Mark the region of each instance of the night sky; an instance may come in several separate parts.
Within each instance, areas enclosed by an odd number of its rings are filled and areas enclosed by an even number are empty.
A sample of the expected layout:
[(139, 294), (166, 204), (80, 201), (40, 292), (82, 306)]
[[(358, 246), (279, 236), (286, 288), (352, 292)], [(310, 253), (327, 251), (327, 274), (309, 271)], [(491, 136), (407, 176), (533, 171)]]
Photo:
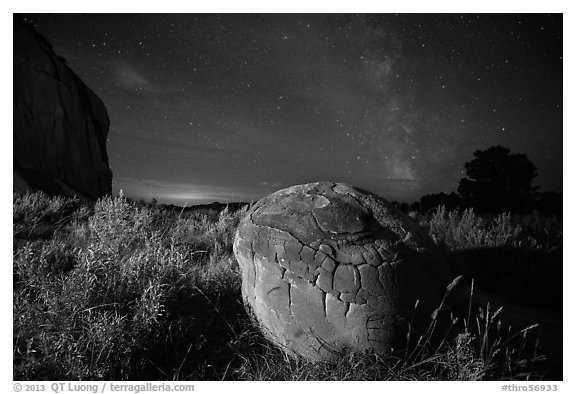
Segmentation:
[(540, 191), (562, 191), (562, 15), (350, 14), (221, 14), (149, 14), (25, 15), (52, 44), (55, 50), (104, 102), (111, 118), (108, 149), (115, 193), (122, 189), (127, 196), (187, 205), (217, 201), (249, 201), (294, 184), (325, 180), (345, 182), (374, 192), (392, 200), (415, 201), (425, 194), (455, 191), (475, 150), (501, 145), (528, 156), (538, 168)]

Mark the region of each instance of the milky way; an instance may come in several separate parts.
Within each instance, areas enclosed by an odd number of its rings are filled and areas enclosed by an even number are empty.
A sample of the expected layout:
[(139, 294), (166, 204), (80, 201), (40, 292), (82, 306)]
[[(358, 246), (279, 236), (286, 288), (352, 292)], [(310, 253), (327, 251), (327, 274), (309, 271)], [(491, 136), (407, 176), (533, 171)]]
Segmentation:
[(501, 145), (528, 156), (538, 168), (537, 184), (544, 190), (562, 191), (562, 15), (389, 15), (310, 15), (183, 14), (169, 15), (25, 15), (73, 69), (106, 103), (111, 120), (108, 148), (115, 188), (132, 197), (191, 204), (215, 201), (250, 201), (288, 185), (325, 180), (350, 183), (394, 200), (411, 201), (429, 193), (455, 191), (465, 165), (475, 150)]

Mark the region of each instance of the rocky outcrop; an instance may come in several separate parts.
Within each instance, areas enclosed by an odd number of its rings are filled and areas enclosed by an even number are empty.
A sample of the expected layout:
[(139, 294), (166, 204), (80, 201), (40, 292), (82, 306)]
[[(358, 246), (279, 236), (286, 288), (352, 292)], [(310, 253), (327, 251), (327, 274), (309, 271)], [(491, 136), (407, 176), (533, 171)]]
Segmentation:
[[(245, 303), (257, 318), (266, 336), (283, 349), (313, 360), (333, 359), (348, 350), (357, 351), (369, 349), (384, 351), (405, 346), (408, 323), (412, 322), (413, 335), (429, 321), (431, 313), (440, 303), (450, 280), (449, 269), (439, 250), (423, 229), (381, 197), (344, 184), (322, 182), (295, 186), (281, 190), (262, 199), (249, 210), (239, 225), (234, 243), (234, 252), (242, 272), (242, 292)], [(417, 316), (413, 317), (415, 301), (419, 300)]]
[(109, 126), (109, 118), (104, 104), (54, 52), (48, 42), (29, 26), (15, 19), (14, 28), (13, 128), (14, 191), (42, 190), (51, 195), (76, 195), (81, 198), (92, 199), (111, 193), (112, 175), (108, 162), (106, 143)]

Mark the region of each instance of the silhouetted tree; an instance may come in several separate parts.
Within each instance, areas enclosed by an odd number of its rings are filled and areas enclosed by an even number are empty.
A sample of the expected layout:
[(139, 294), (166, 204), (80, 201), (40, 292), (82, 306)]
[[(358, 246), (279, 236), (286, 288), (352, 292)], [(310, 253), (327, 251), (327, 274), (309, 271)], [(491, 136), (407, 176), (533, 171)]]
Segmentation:
[(405, 202), (401, 202), (399, 206), (399, 209), (405, 213), (408, 213), (410, 210), (410, 204)]
[(458, 191), (465, 204), (474, 208), (477, 212), (484, 213), (490, 212), (495, 213), (505, 212), (524, 213), (531, 211), (534, 198), (534, 193), (537, 188), (531, 185), (537, 174), (536, 167), (524, 154), (511, 154), (509, 149), (499, 146), (495, 146), (482, 151), (475, 151), (473, 160), (465, 164), (467, 177), (460, 180)]
[(453, 192), (449, 194), (443, 193), (430, 194), (423, 196), (420, 200), (420, 209), (424, 212), (430, 212), (435, 210), (439, 205), (444, 205), (447, 210), (454, 210), (460, 208), (461, 204), (461, 199), (459, 195)]

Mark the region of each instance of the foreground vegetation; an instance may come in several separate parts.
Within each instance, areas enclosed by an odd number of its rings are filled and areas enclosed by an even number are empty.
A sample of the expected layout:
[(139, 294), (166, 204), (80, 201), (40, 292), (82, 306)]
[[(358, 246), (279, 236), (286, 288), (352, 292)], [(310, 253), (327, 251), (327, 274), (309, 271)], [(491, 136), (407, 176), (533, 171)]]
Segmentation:
[[(21, 380), (351, 380), (435, 380), (532, 379), (550, 378), (548, 365), (539, 352), (527, 339), (532, 327), (511, 331), (499, 321), (503, 310), (486, 305), (478, 309), (469, 302), (472, 282), (512, 299), (561, 314), (562, 224), (558, 219), (537, 217), (512, 218), (508, 215), (483, 219), (471, 211), (450, 212), (440, 209), (430, 216), (411, 215), (425, 227), (444, 251), (455, 273), (462, 276), (447, 289), (446, 304), (439, 308), (451, 317), (448, 327), (439, 328), (437, 317), (431, 319), (428, 333), (416, 341), (415, 347), (397, 354), (355, 354), (333, 363), (313, 364), (287, 356), (266, 341), (242, 305), (239, 272), (232, 253), (234, 231), (246, 208), (237, 211), (212, 209), (178, 210), (131, 202), (121, 197), (107, 197), (90, 206), (73, 199), (52, 198), (36, 193), (13, 198), (13, 282), (14, 286), (13, 337), (14, 379)], [(466, 301), (461, 309), (447, 307), (454, 293)]]

